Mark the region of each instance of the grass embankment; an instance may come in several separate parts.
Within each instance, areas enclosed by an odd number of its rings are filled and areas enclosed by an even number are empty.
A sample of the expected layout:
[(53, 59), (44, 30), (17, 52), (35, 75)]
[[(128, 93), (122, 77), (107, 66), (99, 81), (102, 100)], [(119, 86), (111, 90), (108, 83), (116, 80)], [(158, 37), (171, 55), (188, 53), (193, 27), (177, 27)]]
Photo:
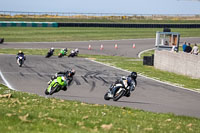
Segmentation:
[[(100, 40), (113, 40), (128, 39), (149, 38), (155, 38), (155, 33), (158, 31), (163, 31), (163, 29), (161, 28), (99, 28), (94, 28), (74, 27), (70, 27), (54, 28), (46, 27), (42, 28), (36, 27), (38, 28), (32, 27), (0, 27), (0, 37), (5, 39), (5, 42), (49, 42), (70, 41), (79, 41)], [(174, 28), (170, 30), (173, 32), (179, 32), (181, 35), (181, 37), (200, 37), (200, 28), (194, 29), (176, 29)]]
[(20, 92), (8, 90), (4, 85), (0, 85), (0, 128), (2, 133), (17, 133), (21, 132), (25, 133), (36, 132), (34, 133), (43, 132), (49, 132), (53, 133), (60, 132), (72, 133), (77, 132), (85, 133), (92, 132), (103, 132), (101, 133), (110, 132), (136, 132), (140, 133), (149, 132), (158, 132), (167, 133), (171, 132), (182, 133), (194, 132), (195, 133), (200, 131), (200, 119), (182, 116), (176, 116), (172, 114), (161, 114), (141, 111), (123, 107), (116, 107), (103, 105), (80, 103), (82, 102), (59, 100), (61, 99), (48, 98), (40, 97), (36, 95)]
[(21, 21), (44, 22), (78, 22), (85, 22), (108, 23), (129, 23), (146, 24), (199, 24), (200, 22), (200, 20), (187, 20), (184, 18), (183, 17), (181, 21), (181, 19), (175, 18), (170, 19), (168, 18), (161, 20), (145, 19), (146, 18), (135, 17), (135, 19), (131, 19), (125, 18), (126, 19), (120, 18), (115, 19), (117, 18), (108, 17), (104, 18), (105, 17), (97, 18), (99, 17), (93, 18), (59, 18), (52, 18), (54, 17), (48, 18), (49, 17), (43, 18), (36, 17), (34, 18), (27, 18), (23, 17), (21, 18), (0, 18), (0, 21)]
[[(168, 72), (159, 70), (151, 66), (145, 66), (143, 65), (143, 61), (132, 58), (115, 56), (111, 56), (93, 55), (79, 55), (79, 57), (88, 58), (92, 58), (96, 60), (97, 61), (107, 64), (120, 68), (131, 71), (135, 71), (139, 73), (140, 74), (150, 77), (163, 81), (171, 83), (176, 85), (195, 90), (199, 90), (200, 84), (200, 79), (194, 79), (187, 76), (180, 75), (173, 73)], [(46, 55), (48, 49), (23, 49), (23, 52), (27, 55)], [(0, 49), (0, 53), (9, 54), (15, 54), (21, 49)], [(152, 54), (153, 52), (152, 50), (141, 55), (141, 60), (145, 54), (146, 57), (147, 56)], [(54, 55), (58, 55), (59, 49), (56, 49)]]

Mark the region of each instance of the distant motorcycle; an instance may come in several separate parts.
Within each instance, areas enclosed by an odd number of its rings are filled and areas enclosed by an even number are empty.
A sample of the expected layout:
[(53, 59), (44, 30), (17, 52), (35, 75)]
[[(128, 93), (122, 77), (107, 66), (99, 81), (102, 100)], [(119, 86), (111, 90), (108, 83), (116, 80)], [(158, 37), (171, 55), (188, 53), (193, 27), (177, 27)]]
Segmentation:
[(107, 100), (113, 99), (113, 101), (117, 101), (118, 100), (122, 97), (124, 96), (129, 97), (130, 95), (130, 91), (129, 87), (127, 83), (127, 80), (126, 79), (122, 79), (120, 82), (112, 84), (109, 89), (107, 93), (104, 95), (104, 99)]
[(67, 48), (63, 49), (62, 49), (58, 55), (58, 58), (60, 58), (66, 55), (67, 51)]
[(78, 56), (79, 51), (75, 49), (73, 49), (72, 51), (71, 49), (71, 53), (67, 56), (69, 57), (73, 57)]
[(25, 58), (22, 56), (17, 56), (17, 65), (18, 63), (19, 67), (23, 67), (22, 66), (24, 63)]
[(54, 52), (54, 48), (51, 48), (48, 52), (45, 57), (48, 58), (52, 56)]

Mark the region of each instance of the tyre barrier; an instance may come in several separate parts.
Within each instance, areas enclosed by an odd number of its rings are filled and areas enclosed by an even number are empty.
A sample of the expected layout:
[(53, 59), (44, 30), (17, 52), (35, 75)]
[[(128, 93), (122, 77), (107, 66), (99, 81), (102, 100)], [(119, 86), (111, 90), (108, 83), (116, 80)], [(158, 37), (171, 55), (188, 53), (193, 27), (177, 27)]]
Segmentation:
[(56, 22), (27, 22), (21, 21), (23, 22), (19, 21), (0, 21), (0, 27), (58, 27), (58, 23)]

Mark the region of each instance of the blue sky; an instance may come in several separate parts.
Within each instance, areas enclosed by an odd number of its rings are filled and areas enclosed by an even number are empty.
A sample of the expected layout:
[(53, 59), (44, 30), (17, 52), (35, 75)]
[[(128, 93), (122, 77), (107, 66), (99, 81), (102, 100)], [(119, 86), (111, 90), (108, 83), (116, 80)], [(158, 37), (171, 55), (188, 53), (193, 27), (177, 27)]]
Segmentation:
[(0, 10), (3, 11), (15, 11), (46, 12), (68, 12), (89, 13), (120, 13), (141, 14), (200, 14), (200, 0), (1, 0), (1, 6)]

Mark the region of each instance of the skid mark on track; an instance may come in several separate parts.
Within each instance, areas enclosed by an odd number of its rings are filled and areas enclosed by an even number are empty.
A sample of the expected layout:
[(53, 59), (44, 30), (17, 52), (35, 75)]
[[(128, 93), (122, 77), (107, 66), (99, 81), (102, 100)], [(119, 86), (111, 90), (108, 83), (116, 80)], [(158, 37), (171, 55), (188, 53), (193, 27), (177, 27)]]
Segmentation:
[(80, 81), (75, 77), (74, 76), (74, 81), (76, 84), (77, 85), (81, 85)]
[(66, 69), (66, 68), (71, 69), (71, 68), (64, 64), (60, 64), (62, 67)]
[(90, 91), (94, 91), (94, 90), (96, 87), (96, 81), (97, 79), (98, 83), (102, 83), (102, 86), (108, 86), (112, 83), (114, 82), (112, 81), (110, 80), (114, 78), (116, 79), (115, 75), (114, 77), (109, 76), (110, 75), (106, 73), (106, 70), (103, 71), (87, 71), (86, 74), (81, 76), (81, 77), (85, 83), (86, 83), (91, 86), (91, 87)]
[(87, 83), (89, 83), (87, 79), (83, 76), (81, 76), (83, 80)]
[(90, 71), (87, 69), (85, 68), (87, 67), (78, 66), (80, 65), (75, 65), (76, 67), (86, 71)]
[(96, 86), (96, 84), (93, 80), (92, 82), (92, 85), (90, 86), (92, 86), (90, 90), (90, 92), (92, 92)]
[(21, 72), (19, 72), (20, 76), (24, 77), (24, 74)]

